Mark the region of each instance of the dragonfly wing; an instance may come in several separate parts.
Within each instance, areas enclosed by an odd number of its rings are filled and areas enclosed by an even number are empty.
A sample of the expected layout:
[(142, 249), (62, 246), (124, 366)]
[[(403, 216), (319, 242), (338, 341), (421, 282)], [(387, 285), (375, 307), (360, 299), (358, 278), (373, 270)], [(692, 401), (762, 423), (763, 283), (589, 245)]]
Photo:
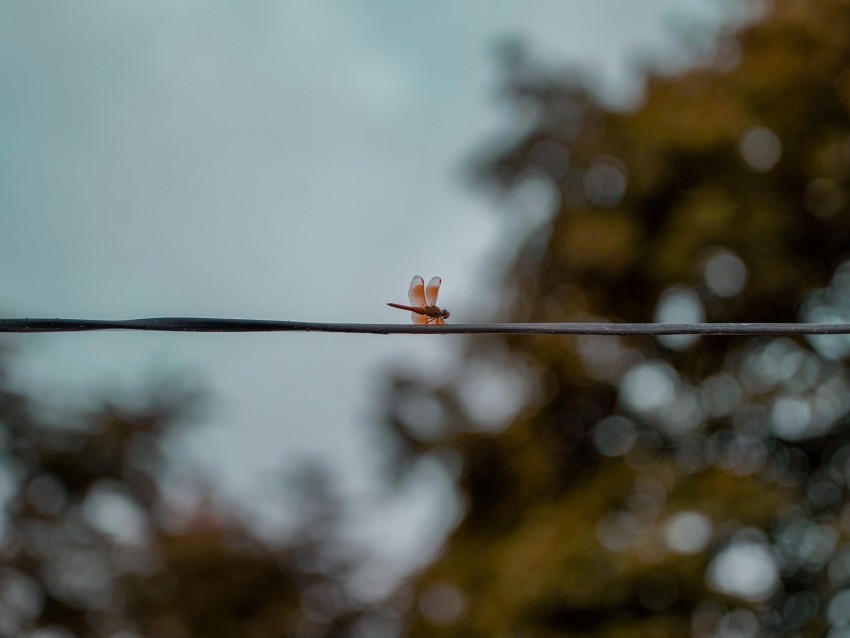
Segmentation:
[(415, 312), (411, 313), (411, 317), (414, 324), (429, 324), (429, 318), (425, 315), (420, 314)]
[(412, 278), (409, 290), (409, 300), (411, 305), (417, 307), (423, 307), (426, 305), (426, 301), (424, 281), (422, 277), (417, 275)]
[(434, 277), (429, 281), (425, 291), (425, 298), (428, 306), (436, 306), (440, 286), (441, 286), (441, 277)]

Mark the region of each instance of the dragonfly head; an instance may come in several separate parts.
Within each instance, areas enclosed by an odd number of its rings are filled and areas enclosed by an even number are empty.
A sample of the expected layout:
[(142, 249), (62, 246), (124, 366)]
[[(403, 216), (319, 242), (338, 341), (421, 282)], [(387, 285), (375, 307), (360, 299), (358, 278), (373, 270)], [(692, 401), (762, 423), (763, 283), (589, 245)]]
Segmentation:
[(444, 309), (441, 312), (441, 316), (443, 319), (447, 319), (450, 317), (450, 313), (448, 310)]

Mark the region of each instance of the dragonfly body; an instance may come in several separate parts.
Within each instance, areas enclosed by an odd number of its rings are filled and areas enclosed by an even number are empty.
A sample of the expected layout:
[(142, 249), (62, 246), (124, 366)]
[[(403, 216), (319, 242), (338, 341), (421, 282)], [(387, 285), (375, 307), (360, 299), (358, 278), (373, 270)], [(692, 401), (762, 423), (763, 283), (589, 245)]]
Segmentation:
[(426, 287), (422, 277), (417, 275), (411, 282), (408, 294), (410, 305), (388, 303), (389, 306), (411, 312), (413, 323), (420, 324), (445, 325), (445, 321), (450, 315), (449, 311), (436, 306), (441, 281), (440, 277), (433, 277)]

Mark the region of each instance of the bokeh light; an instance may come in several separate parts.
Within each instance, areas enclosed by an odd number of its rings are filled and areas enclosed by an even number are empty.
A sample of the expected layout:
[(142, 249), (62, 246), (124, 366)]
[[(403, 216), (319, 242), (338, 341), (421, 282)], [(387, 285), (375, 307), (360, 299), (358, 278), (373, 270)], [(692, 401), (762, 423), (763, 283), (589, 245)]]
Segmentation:
[(451, 625), (460, 621), (468, 608), (467, 598), (459, 588), (449, 582), (440, 582), (429, 586), (419, 596), (418, 605), (420, 612), (432, 623), (439, 626)]
[(760, 172), (766, 172), (776, 165), (782, 155), (782, 146), (781, 142), (775, 133), (766, 127), (760, 126), (749, 129), (741, 138), (738, 149), (746, 163), (754, 170)]
[(779, 572), (777, 564), (766, 542), (757, 533), (753, 539), (751, 534), (742, 532), (717, 554), (708, 568), (707, 577), (709, 584), (718, 591), (751, 602), (764, 602), (779, 588)]
[(711, 255), (705, 260), (704, 273), (706, 285), (711, 292), (720, 297), (732, 297), (738, 294), (743, 290), (747, 277), (747, 268), (743, 261), (736, 255), (727, 249), (718, 248), (712, 251)]
[(664, 524), (664, 533), (667, 544), (673, 551), (683, 554), (693, 554), (703, 551), (711, 540), (713, 532), (713, 526), (710, 520), (702, 513), (695, 511), (683, 511), (670, 516)]

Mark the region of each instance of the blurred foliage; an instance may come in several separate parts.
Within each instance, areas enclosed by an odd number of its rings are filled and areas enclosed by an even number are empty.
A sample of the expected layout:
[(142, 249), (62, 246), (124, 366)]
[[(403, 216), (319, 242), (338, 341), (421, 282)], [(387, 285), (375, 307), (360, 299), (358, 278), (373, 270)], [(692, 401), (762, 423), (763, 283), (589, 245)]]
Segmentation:
[(0, 522), (0, 636), (157, 638), (291, 636), (346, 636), (354, 634), (367, 606), (348, 594), (346, 582), (351, 564), (334, 537), (339, 524), (340, 503), (323, 472), (308, 465), (297, 472), (298, 492), (305, 501), (300, 528), (283, 538), (260, 540), (251, 534), (249, 525), (238, 518), (238, 507), (217, 505), (208, 494), (187, 511), (179, 499), (169, 498), (164, 448), (171, 433), (193, 420), (192, 411), (200, 399), (194, 393), (179, 390), (181, 383), (165, 384), (145, 401), (133, 400), (134, 407), (105, 403), (84, 413), (68, 411), (50, 416), (42, 405), (12, 390), (5, 374), (0, 369), (0, 481), (6, 514)]
[[(850, 443), (845, 435), (850, 409), (846, 338), (480, 336), (469, 340), (460, 366), (421, 378), (396, 376), (387, 397), (387, 423), (395, 441), (393, 467), (399, 477), (422, 461), (439, 462), (456, 481), (462, 515), (439, 555), (381, 608), (365, 601), (351, 584), (358, 558), (339, 540), (342, 506), (325, 474), (312, 468), (300, 474), (301, 528), (283, 537), (258, 539), (234, 509), (207, 499), (190, 511), (169, 496), (165, 442), (186, 423), (197, 399), (167, 386), (131, 407), (107, 402), (88, 411), (53, 414), (11, 386), (0, 370), (0, 491), (6, 511), (0, 526), (0, 636), (101, 637), (390, 636), (401, 613), (406, 636), (817, 636), (850, 624)], [(777, 0), (759, 21), (721, 35), (713, 56), (683, 74), (648, 77), (644, 102), (627, 112), (607, 107), (577, 74), (540, 63), (515, 44), (504, 48), (505, 96), (515, 108), (518, 129), (511, 141), (482, 154), (476, 173), (478, 184), (496, 193), (516, 217), (504, 275), (504, 304), (495, 318), (505, 321), (850, 321), (850, 4), (845, 0)]]
[[(397, 439), (396, 462), (403, 469), (424, 457), (439, 460), (456, 479), (464, 513), (436, 560), (412, 581), (415, 593), (405, 636), (819, 636), (850, 623), (850, 442), (846, 439), (850, 394), (846, 365), (850, 344), (847, 338), (666, 337), (662, 338), (507, 336), (471, 338), (456, 375), (395, 378), (387, 420)], [(846, 321), (850, 318), (850, 6), (846, 0), (776, 0), (760, 19), (722, 34), (713, 55), (682, 74), (649, 76), (643, 103), (626, 112), (604, 106), (577, 74), (538, 62), (516, 43), (503, 50), (507, 97), (522, 124), (511, 141), (481, 157), (475, 180), (497, 193), (528, 231), (514, 243), (505, 274), (505, 301), (499, 321), (743, 322)]]

